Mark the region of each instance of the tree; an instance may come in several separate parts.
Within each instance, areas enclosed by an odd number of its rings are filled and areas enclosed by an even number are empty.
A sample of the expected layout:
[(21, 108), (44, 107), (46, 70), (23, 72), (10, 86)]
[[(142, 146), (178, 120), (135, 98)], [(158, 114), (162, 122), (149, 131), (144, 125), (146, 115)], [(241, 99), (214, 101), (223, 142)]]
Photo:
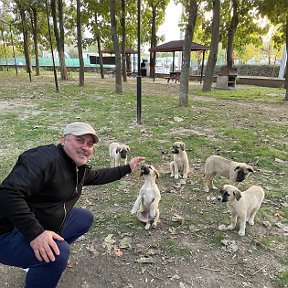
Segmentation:
[(26, 1), (24, 1), (18, 0), (20, 1), (16, 1), (16, 4), (20, 14), (22, 31), (23, 35), (24, 43), (24, 52), (26, 63), (26, 70), (29, 74), (30, 82), (32, 81), (31, 77), (32, 67), (30, 55), (29, 34), (29, 32), (27, 28), (27, 9), (28, 9)]
[(126, 23), (125, 19), (126, 15), (125, 4), (125, 0), (121, 0), (121, 12), (122, 10), (121, 17), (122, 37), (121, 54), (122, 52), (122, 69), (123, 81), (126, 82), (127, 82), (126, 62), (125, 56), (126, 44), (126, 28), (125, 23)]
[(116, 87), (115, 92), (119, 94), (122, 94), (122, 84), (121, 65), (121, 56), (118, 38), (116, 22), (115, 9), (116, 3), (115, 5), (115, 0), (110, 0), (110, 9), (111, 29), (111, 33), (113, 44), (115, 56), (115, 63), (116, 83)]
[(77, 46), (78, 50), (79, 66), (79, 86), (84, 86), (84, 65), (83, 56), (82, 43), (82, 39), (81, 22), (81, 10), (80, 12), (81, 5), (81, 1), (79, 0), (77, 0)]
[[(55, 35), (58, 53), (60, 65), (61, 75), (61, 79), (63, 80), (67, 80), (68, 76), (67, 69), (65, 61), (64, 45), (65, 43), (64, 38), (64, 34), (63, 13), (63, 4), (62, 0), (51, 0), (51, 4), (50, 2), (51, 7), (53, 22), (54, 33)], [(56, 1), (58, 5), (56, 9)], [(57, 16), (58, 13), (58, 18)], [(58, 27), (59, 24), (59, 29)]]
[(30, 14), (31, 25), (33, 34), (34, 50), (36, 68), (35, 66), (36, 77), (40, 75), (39, 60), (39, 56), (38, 37), (38, 9), (39, 4), (36, 2), (32, 2), (28, 11)]
[(213, 14), (212, 31), (211, 40), (210, 51), (207, 64), (206, 66), (205, 73), (204, 83), (202, 89), (204, 91), (210, 91), (213, 80), (214, 71), (217, 60), (217, 59), (219, 40), (220, 17), (220, 0), (214, 0), (213, 3)]
[(179, 107), (184, 107), (188, 106), (189, 74), (190, 67), (191, 49), (192, 42), (193, 38), (194, 30), (196, 22), (198, 9), (198, 5), (196, 0), (189, 0), (187, 4), (184, 6), (187, 13), (188, 10), (188, 22), (186, 26), (183, 50), (183, 60), (181, 68), (180, 85)]
[[(278, 26), (278, 33), (282, 34), (282, 37), (278, 37), (278, 42), (285, 42), (286, 48), (286, 60), (288, 55), (288, 2), (285, 0), (279, 0), (277, 1), (277, 5), (275, 5), (275, 1), (270, 0), (266, 0), (264, 1), (259, 1), (259, 10), (263, 17), (263, 15), (267, 15), (270, 21)], [(288, 61), (287, 59), (286, 61), (286, 66), (285, 87), (286, 91), (285, 96), (285, 100), (288, 101), (288, 67), (287, 63)]]
[[(150, 45), (150, 49), (155, 48), (157, 45), (157, 35), (156, 35), (159, 25), (160, 25), (164, 22), (165, 16), (165, 10), (170, 1), (165, 0), (157, 0), (159, 1), (152, 0), (148, 0), (147, 3), (150, 8), (151, 8), (151, 12), (147, 10), (148, 14), (149, 12), (151, 13), (149, 22), (151, 23), (151, 32)], [(156, 52), (151, 52), (150, 55), (150, 77), (154, 79), (155, 79), (156, 56)]]

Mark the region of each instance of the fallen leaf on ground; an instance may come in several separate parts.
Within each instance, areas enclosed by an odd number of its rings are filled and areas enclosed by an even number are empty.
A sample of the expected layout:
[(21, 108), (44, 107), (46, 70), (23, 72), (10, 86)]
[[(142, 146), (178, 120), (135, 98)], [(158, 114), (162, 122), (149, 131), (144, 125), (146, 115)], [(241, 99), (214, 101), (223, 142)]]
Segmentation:
[(114, 247), (114, 254), (118, 257), (122, 256), (123, 254), (123, 253), (120, 249), (115, 246)]

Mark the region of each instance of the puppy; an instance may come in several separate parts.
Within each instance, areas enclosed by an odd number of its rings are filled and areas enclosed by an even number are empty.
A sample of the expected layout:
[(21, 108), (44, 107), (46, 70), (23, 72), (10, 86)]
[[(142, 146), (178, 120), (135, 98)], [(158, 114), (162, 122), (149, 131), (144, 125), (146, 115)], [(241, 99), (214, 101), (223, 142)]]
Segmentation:
[(158, 206), (161, 198), (160, 192), (155, 180), (159, 178), (159, 174), (157, 170), (151, 165), (145, 164), (141, 166), (141, 171), (140, 176), (144, 176), (144, 183), (140, 190), (137, 198), (131, 211), (131, 215), (135, 215), (137, 212), (137, 216), (140, 221), (146, 223), (145, 228), (147, 230), (152, 226), (154, 229), (157, 225), (157, 222), (159, 218), (159, 210)]
[[(227, 202), (227, 206), (231, 214), (231, 224), (228, 226), (222, 225), (218, 226), (220, 230), (233, 230), (236, 226), (238, 217), (239, 219), (240, 228), (238, 233), (241, 237), (245, 235), (246, 222), (247, 220), (250, 225), (254, 225), (254, 219), (256, 214), (259, 209), (264, 198), (264, 193), (263, 189), (259, 186), (252, 186), (248, 189), (242, 193), (239, 189), (234, 186), (230, 185), (225, 185), (220, 191), (222, 194), (217, 199), (222, 202)], [(221, 226), (224, 226), (223, 229)]]
[(205, 192), (209, 192), (210, 188), (217, 189), (213, 184), (213, 179), (217, 174), (225, 177), (229, 180), (229, 184), (238, 187), (239, 183), (243, 181), (250, 172), (255, 172), (251, 166), (244, 163), (240, 163), (229, 160), (217, 155), (214, 155), (207, 158), (205, 165), (204, 186)]
[(172, 147), (173, 160), (170, 164), (171, 177), (173, 177), (178, 180), (181, 175), (183, 179), (187, 179), (187, 175), (189, 171), (189, 165), (188, 158), (187, 154), (185, 150), (185, 144), (182, 142), (175, 142)]
[(124, 144), (120, 144), (116, 142), (112, 142), (109, 147), (109, 151), (110, 157), (111, 167), (114, 167), (127, 164), (127, 154), (130, 150), (130, 148), (129, 146)]

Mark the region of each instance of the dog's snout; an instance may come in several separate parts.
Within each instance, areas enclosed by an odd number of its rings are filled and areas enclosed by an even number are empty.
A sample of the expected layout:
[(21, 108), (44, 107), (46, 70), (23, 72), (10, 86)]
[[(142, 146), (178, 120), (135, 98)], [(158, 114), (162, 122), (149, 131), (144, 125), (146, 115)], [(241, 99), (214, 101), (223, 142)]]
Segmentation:
[(172, 149), (172, 154), (178, 154), (179, 152), (179, 148), (176, 147)]
[(121, 152), (120, 150), (120, 154), (121, 158), (125, 159), (127, 156), (127, 151), (126, 150), (122, 150)]
[(150, 171), (149, 170), (149, 166), (145, 165), (142, 165), (141, 168), (141, 175), (140, 173), (141, 177), (143, 175), (148, 175)]
[(243, 170), (239, 170), (237, 174), (236, 179), (237, 182), (241, 182), (244, 181), (246, 175), (244, 171)]

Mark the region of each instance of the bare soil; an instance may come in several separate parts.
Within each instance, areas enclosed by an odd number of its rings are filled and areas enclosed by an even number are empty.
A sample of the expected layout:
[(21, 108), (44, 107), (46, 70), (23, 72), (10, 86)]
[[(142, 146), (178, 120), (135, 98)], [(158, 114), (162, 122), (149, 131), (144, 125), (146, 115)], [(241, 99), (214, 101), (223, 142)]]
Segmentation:
[[(243, 237), (238, 236), (237, 231), (219, 232), (217, 228), (220, 223), (210, 215), (225, 214), (229, 217), (224, 207), (215, 200), (217, 193), (208, 194), (203, 192), (202, 182), (193, 180), (193, 175), (190, 175), (191, 179), (183, 186), (174, 183), (161, 189), (165, 198), (165, 193), (174, 193), (182, 202), (182, 210), (171, 203), (171, 207), (161, 207), (161, 221), (156, 229), (145, 231), (143, 226), (135, 220), (128, 221), (129, 232), (121, 231), (111, 236), (115, 243), (106, 241), (105, 227), (116, 225), (116, 221), (109, 219), (105, 222), (96, 222), (92, 230), (72, 245), (69, 265), (64, 273), (58, 286), (60, 288), (122, 288), (157, 287), (186, 288), (191, 287), (202, 288), (244, 288), (248, 287), (259, 288), (276, 288), (277, 275), (288, 268), (283, 260), (287, 253), (287, 233), (282, 242), (275, 241), (275, 246), (265, 246), (263, 240), (285, 236), (285, 231), (274, 225), (279, 220), (278, 215), (269, 219), (265, 223), (256, 221), (255, 226), (247, 228), (247, 235)], [(106, 186), (105, 190), (97, 189), (97, 197), (93, 188), (86, 189), (79, 204), (88, 208), (104, 219), (106, 215), (112, 215), (117, 220), (118, 214), (127, 214), (128, 220), (130, 216), (131, 202), (125, 206), (113, 205), (108, 210), (100, 205), (108, 198)], [(249, 105), (239, 101), (226, 101), (202, 97), (202, 100), (216, 101), (225, 103), (228, 111), (234, 111), (240, 114), (244, 110), (252, 113), (262, 111), (267, 112), (267, 120), (276, 118), (287, 122), (287, 105), (276, 105), (272, 106), (260, 102), (256, 105)], [(0, 265), (1, 287), (10, 288), (19, 288), (24, 286), (25, 272), (18, 268)], [(178, 93), (179, 86), (172, 83), (169, 88), (158, 83), (151, 83), (143, 86), (143, 93), (162, 94), (175, 97)], [(131, 181), (137, 185), (138, 175), (132, 174), (123, 180), (124, 186)], [(202, 163), (190, 163), (195, 174), (201, 169)], [(126, 246), (118, 251), (115, 247), (120, 248), (122, 239), (127, 239)], [(264, 203), (276, 209), (280, 204), (270, 202)], [(224, 238), (224, 242), (216, 241), (219, 236)], [(163, 243), (163, 238), (166, 238), (167, 249)], [(174, 214), (181, 215), (178, 219), (173, 218)], [(168, 179), (169, 175), (164, 174), (164, 178)], [(177, 250), (177, 246), (186, 248)]]

